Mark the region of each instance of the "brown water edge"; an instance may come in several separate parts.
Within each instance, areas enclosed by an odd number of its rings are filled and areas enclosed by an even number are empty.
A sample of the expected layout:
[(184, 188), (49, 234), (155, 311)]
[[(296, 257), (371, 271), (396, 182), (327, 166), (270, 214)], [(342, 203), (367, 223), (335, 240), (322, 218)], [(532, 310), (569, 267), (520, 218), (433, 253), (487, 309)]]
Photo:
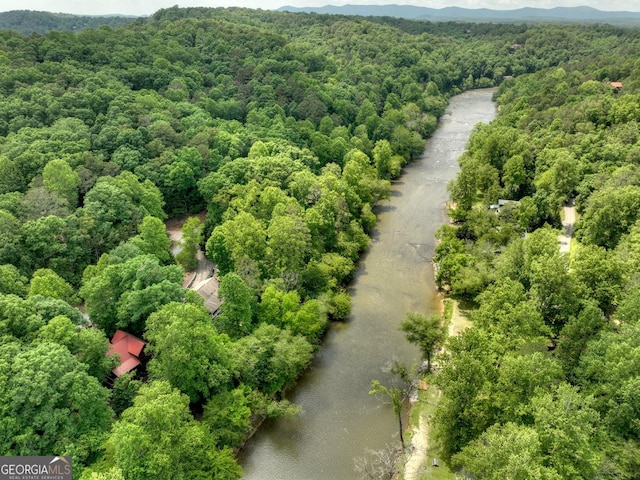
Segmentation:
[(310, 368), (286, 397), (302, 407), (303, 411), (297, 418), (266, 421), (239, 456), (248, 480), (345, 480), (355, 478), (354, 459), (363, 456), (366, 449), (379, 449), (398, 442), (396, 419), (389, 405), (382, 404), (379, 399), (368, 395), (371, 379), (378, 379), (384, 383), (389, 377), (380, 370), (391, 360), (397, 359), (409, 364), (419, 359), (419, 350), (407, 343), (398, 327), (408, 310), (427, 314), (438, 312), (440, 300), (435, 287), (432, 263), (436, 230), (447, 221), (445, 203), (448, 198), (446, 185), (458, 172), (457, 159), (463, 152), (474, 124), (495, 119), (496, 110), (491, 98), (494, 90), (474, 90), (454, 97), (422, 156), (406, 167), (401, 178), (393, 183), (391, 197), (376, 208), (378, 223), (372, 234), (371, 246), (362, 258), (349, 290), (352, 297), (352, 313), (348, 322), (332, 325)]

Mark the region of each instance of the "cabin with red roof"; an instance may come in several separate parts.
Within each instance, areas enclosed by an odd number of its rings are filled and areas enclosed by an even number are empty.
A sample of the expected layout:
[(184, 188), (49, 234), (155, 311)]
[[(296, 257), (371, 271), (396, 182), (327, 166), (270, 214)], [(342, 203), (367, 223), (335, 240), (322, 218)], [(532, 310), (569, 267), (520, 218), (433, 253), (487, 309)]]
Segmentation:
[(120, 359), (120, 364), (111, 371), (117, 378), (134, 369), (141, 364), (140, 357), (146, 343), (142, 340), (124, 331), (117, 330), (114, 335), (110, 343), (110, 348), (106, 355), (108, 356), (118, 354)]

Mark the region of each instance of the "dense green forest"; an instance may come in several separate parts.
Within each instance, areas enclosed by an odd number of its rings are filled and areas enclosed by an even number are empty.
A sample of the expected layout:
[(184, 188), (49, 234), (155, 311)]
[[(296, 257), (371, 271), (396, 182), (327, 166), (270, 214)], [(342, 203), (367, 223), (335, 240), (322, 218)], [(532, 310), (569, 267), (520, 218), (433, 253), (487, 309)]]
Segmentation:
[(38, 11), (24, 10), (13, 10), (15, 11), (0, 12), (0, 30), (13, 30), (28, 35), (32, 33), (41, 34), (45, 34), (51, 31), (78, 31), (106, 26), (113, 27), (118, 27), (135, 21), (136, 17), (119, 16), (115, 15), (107, 16), (85, 16)]
[[(296, 412), (283, 395), (308, 364), (330, 321), (347, 319), (351, 305), (345, 289), (375, 224), (375, 203), (387, 196), (403, 165), (420, 153), (451, 95), (470, 88), (500, 85), (501, 120), (476, 132), (452, 190), (458, 223), (441, 231), (439, 284), (479, 302), (476, 326), (450, 346), (450, 356), (439, 375), (445, 394), (438, 427), (449, 460), (482, 478), (480, 442), (527, 446), (530, 471), (555, 478), (618, 478), (636, 470), (637, 398), (632, 367), (635, 329), (634, 281), (638, 143), (638, 31), (610, 27), (514, 26), (424, 23), (230, 9), (170, 9), (122, 27), (28, 36), (5, 30), (0, 35), (0, 453), (72, 455), (76, 479), (233, 479), (242, 476), (234, 454), (261, 419)], [(219, 269), (222, 308), (213, 321), (198, 295), (181, 287), (189, 255), (174, 261), (163, 220), (206, 211), (206, 221), (190, 220), (185, 231), (189, 253), (200, 243)], [(111, 383), (107, 338), (120, 328), (147, 340), (148, 365)], [(543, 225), (558, 226), (559, 205), (573, 195), (583, 216), (577, 233), (583, 243), (571, 265), (557, 250), (556, 232)], [(484, 208), (499, 198), (519, 200), (496, 216)], [(624, 81), (622, 93), (610, 88), (608, 80)], [(531, 378), (512, 377), (531, 370)], [(496, 445), (495, 456), (509, 453)]]
[[(501, 115), (491, 125), (477, 128), (461, 161), (461, 172), (449, 188), (456, 205), (453, 215), (456, 222), (440, 229), (436, 258), (439, 263), (438, 282), (453, 294), (477, 304), (471, 315), (473, 326), (451, 342), (436, 381), (445, 391), (435, 424), (446, 460), (477, 478), (637, 479), (640, 471), (639, 322), (640, 157), (638, 31), (616, 38), (622, 48), (608, 59), (598, 58), (598, 40), (591, 40), (592, 58), (571, 62), (505, 82), (496, 94)], [(562, 206), (574, 201), (578, 216), (570, 251), (560, 253), (558, 239)], [(509, 200), (498, 210), (486, 208), (500, 199)], [(612, 86), (607, 80), (622, 81), (622, 88)]]

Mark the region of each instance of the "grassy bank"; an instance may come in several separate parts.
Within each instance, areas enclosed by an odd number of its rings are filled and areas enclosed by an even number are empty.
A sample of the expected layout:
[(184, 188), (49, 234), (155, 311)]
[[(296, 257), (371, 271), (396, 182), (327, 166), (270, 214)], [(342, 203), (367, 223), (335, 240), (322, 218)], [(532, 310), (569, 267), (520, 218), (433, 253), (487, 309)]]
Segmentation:
[[(441, 391), (430, 382), (433, 378), (433, 374), (425, 377), (418, 392), (418, 399), (411, 407), (407, 432), (408, 443), (420, 444), (424, 452), (426, 446), (426, 455), (420, 455), (422, 464), (418, 468), (414, 465), (410, 466), (412, 456), (417, 454), (409, 454), (404, 459), (404, 467), (397, 476), (398, 479), (428, 480), (454, 480), (458, 477), (442, 462), (439, 447), (432, 433), (433, 420), (437, 406), (441, 397)], [(444, 299), (442, 310), (446, 328), (449, 336), (456, 335), (470, 325), (466, 309), (461, 308), (457, 301), (450, 299)], [(438, 459), (438, 466), (434, 466), (434, 459)], [(414, 438), (422, 435), (422, 439)]]

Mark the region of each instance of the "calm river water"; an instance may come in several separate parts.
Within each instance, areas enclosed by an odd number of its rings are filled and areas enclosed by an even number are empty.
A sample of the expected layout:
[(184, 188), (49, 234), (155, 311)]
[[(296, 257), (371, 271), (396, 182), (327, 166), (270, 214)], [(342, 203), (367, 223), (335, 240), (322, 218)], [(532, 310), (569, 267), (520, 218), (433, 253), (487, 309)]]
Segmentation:
[(399, 442), (396, 419), (390, 407), (368, 393), (371, 380), (389, 378), (380, 369), (394, 357), (408, 364), (419, 358), (419, 351), (407, 342), (397, 328), (408, 310), (431, 314), (438, 308), (431, 261), (435, 244), (434, 233), (446, 219), (444, 204), (448, 198), (446, 186), (458, 170), (457, 159), (463, 152), (470, 133), (477, 122), (489, 122), (496, 117), (496, 108), (492, 100), (493, 88), (466, 92), (452, 98), (437, 130), (428, 142), (423, 156), (406, 167), (401, 178), (393, 183), (391, 199), (382, 202), (377, 210), (378, 221), (369, 250), (362, 258), (350, 291), (352, 298), (352, 314), (349, 322), (332, 326), (311, 367), (288, 397), (304, 409), (298, 417), (267, 422), (248, 444), (240, 459), (248, 480), (347, 480), (356, 478), (353, 458), (364, 456), (366, 448), (375, 449)]

